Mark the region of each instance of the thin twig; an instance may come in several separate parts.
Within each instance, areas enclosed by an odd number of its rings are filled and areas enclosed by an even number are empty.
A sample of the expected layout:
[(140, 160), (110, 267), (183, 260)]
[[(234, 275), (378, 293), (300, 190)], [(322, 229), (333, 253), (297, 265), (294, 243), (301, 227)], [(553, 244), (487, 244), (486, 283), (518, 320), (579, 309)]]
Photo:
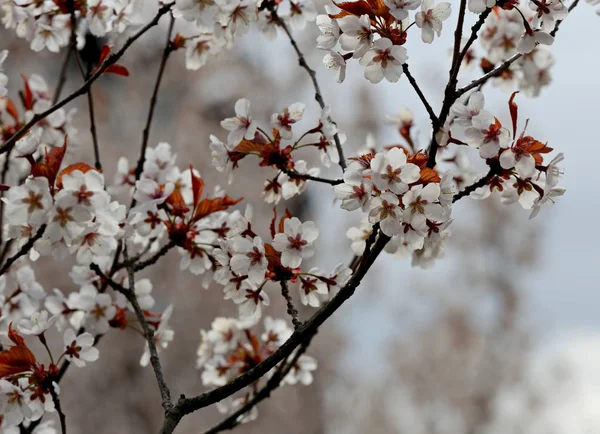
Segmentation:
[[(168, 58), (173, 49), (171, 42), (171, 37), (175, 21), (173, 15), (171, 18), (167, 33), (167, 38), (154, 87), (149, 106), (148, 114), (143, 134), (142, 142), (139, 159), (135, 171), (135, 177), (136, 181), (140, 179), (143, 169), (147, 145), (149, 140), (149, 136), (155, 109), (157, 102), (157, 98), (163, 76)], [(130, 208), (135, 207), (135, 199), (133, 199)]]
[(52, 104), (56, 104), (59, 98), (63, 88), (66, 82), (68, 65), (72, 52), (73, 51), (71, 46), (69, 46), (64, 60), (60, 70), (58, 82), (56, 87), (52, 101)]
[(328, 184), (333, 186), (338, 185), (344, 183), (344, 179), (330, 179), (299, 173), (290, 169), (284, 168), (281, 170), (291, 178), (298, 179), (303, 179)]
[[(316, 73), (308, 64), (304, 56), (297, 43), (292, 35), (290, 30), (286, 23), (282, 20), (274, 9), (270, 9), (274, 21), (283, 29), (296, 53), (301, 67), (305, 69), (309, 75), (315, 91), (315, 99), (323, 110), (325, 106), (325, 103), (317, 80)], [(339, 157), (339, 164), (343, 171), (345, 171), (347, 166), (342, 146), (337, 132), (334, 136), (334, 140)]]
[(62, 410), (60, 400), (58, 395), (55, 390), (53, 386), (51, 386), (50, 389), (50, 393), (52, 397), (54, 404), (56, 410), (59, 416), (62, 434), (67, 434), (66, 421), (66, 417)]
[(129, 261), (126, 246), (123, 250), (124, 259), (127, 265), (129, 288), (125, 288), (104, 274), (97, 264), (91, 263), (90, 268), (105, 280), (114, 290), (119, 292), (125, 296), (132, 306), (144, 333), (148, 345), (150, 356), (150, 361), (153, 368), (162, 399), (162, 405), (166, 414), (170, 411), (172, 407), (170, 391), (165, 381), (154, 337), (154, 331), (149, 325), (135, 295), (135, 284), (134, 267)]
[(133, 270), (136, 272), (140, 271), (154, 264), (163, 256), (174, 247), (177, 246), (175, 242), (171, 240), (168, 244), (165, 245), (151, 257), (145, 261), (139, 262), (134, 264), (134, 261), (125, 261), (123, 265), (126, 267), (129, 265), (133, 265)]
[(270, 396), (272, 392), (280, 386), (283, 380), (294, 367), (299, 358), (303, 355), (310, 344), (310, 337), (297, 350), (289, 362), (282, 364), (282, 369), (275, 372), (264, 387), (253, 396), (247, 403), (224, 420), (207, 431), (203, 434), (215, 434), (227, 430), (231, 430), (240, 424), (243, 419), (243, 416), (255, 407), (259, 403)]
[(31, 120), (24, 125), (10, 138), (6, 142), (0, 149), (0, 154), (4, 153), (11, 149), (17, 141), (22, 137), (38, 122), (56, 111), (80, 96), (86, 93), (88, 89), (107, 69), (118, 61), (132, 44), (151, 28), (155, 26), (163, 15), (169, 12), (172, 5), (165, 5), (160, 8), (156, 16), (147, 24), (135, 34), (128, 39), (120, 50), (108, 56), (105, 60), (83, 85), (67, 97), (52, 106), (44, 112), (34, 115)]
[(453, 204), (454, 203), (463, 198), (468, 196), (476, 190), (486, 185), (488, 181), (490, 181), (496, 174), (495, 170), (490, 170), (486, 175), (474, 183), (466, 187), (455, 195), (452, 200)]
[(421, 100), (427, 111), (429, 116), (433, 126), (437, 123), (437, 118), (432, 108), (410, 71), (407, 63), (403, 63), (403, 70), (409, 81), (411, 85), (414, 89)]
[(466, 12), (467, 0), (461, 0), (459, 9), (457, 25), (455, 30), (454, 39), (454, 47), (451, 67), (450, 72), (450, 78), (454, 73), (454, 72), (459, 66), (462, 61), (460, 46), (461, 45), (464, 22)]
[(47, 226), (44, 223), (38, 230), (34, 236), (27, 241), (16, 254), (11, 257), (7, 259), (6, 263), (0, 268), (0, 276), (4, 274), (10, 267), (16, 261), (21, 257), (28, 253), (33, 247), (36, 241), (41, 238)]
[(513, 63), (522, 57), (522, 53), (517, 53), (481, 77), (473, 81), (469, 84), (461, 88), (456, 91), (456, 98), (461, 96), (470, 90), (479, 86), (485, 83), (491, 78), (496, 76), (500, 74), (505, 70)]
[(290, 295), (288, 286), (287, 281), (283, 280), (279, 283), (281, 283), (281, 290), (282, 294), (286, 301), (287, 308), (287, 312), (290, 316), (295, 329), (297, 329), (303, 324), (298, 318), (298, 310), (294, 307), (293, 302)]

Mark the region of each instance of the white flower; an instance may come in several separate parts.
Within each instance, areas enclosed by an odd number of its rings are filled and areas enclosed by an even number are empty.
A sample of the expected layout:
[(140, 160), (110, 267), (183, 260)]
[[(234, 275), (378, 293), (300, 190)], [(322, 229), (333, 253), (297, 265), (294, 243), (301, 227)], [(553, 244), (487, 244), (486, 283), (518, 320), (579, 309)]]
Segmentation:
[(365, 71), (364, 76), (373, 83), (379, 83), (385, 77), (388, 82), (397, 82), (403, 73), (402, 66), (408, 58), (404, 47), (393, 45), (389, 39), (382, 38), (374, 42), (371, 49), (367, 51), (360, 61), (361, 65), (365, 66)]
[(344, 81), (346, 73), (346, 61), (342, 55), (335, 51), (330, 51), (326, 53), (323, 59), (323, 63), (327, 69), (337, 71), (336, 80), (338, 83), (342, 83)]
[(499, 159), (500, 164), (502, 168), (507, 169), (515, 168), (519, 177), (524, 178), (529, 178), (535, 173), (535, 160), (533, 156), (528, 153), (522, 153), (517, 149), (512, 147), (503, 151)]
[(285, 320), (281, 319), (274, 319), (270, 316), (266, 316), (264, 322), (264, 332), (261, 338), (268, 345), (275, 349), (284, 343), (293, 333), (293, 331)]
[(110, 197), (104, 189), (104, 178), (102, 174), (95, 170), (90, 170), (85, 173), (75, 169), (72, 173), (62, 176), (63, 189), (56, 195), (56, 200), (65, 205), (77, 205), (82, 206), (91, 210), (101, 209), (107, 206), (110, 201)]
[(282, 138), (288, 140), (292, 138), (292, 125), (301, 120), (306, 106), (302, 103), (295, 103), (287, 107), (280, 113), (274, 113), (271, 117), (271, 123), (273, 127), (278, 129)]
[(209, 57), (215, 50), (213, 40), (208, 36), (203, 35), (201, 37), (190, 40), (186, 42), (185, 61), (186, 68), (190, 70), (198, 70), (207, 63)]
[(360, 224), (360, 227), (350, 227), (346, 232), (346, 237), (351, 240), (351, 249), (354, 254), (358, 255), (362, 255), (365, 249), (366, 241), (372, 233), (372, 226), (367, 219), (363, 219)]
[[(321, 280), (315, 277), (309, 276), (299, 278), (301, 282), (299, 289), (299, 293), (301, 302), (304, 306), (319, 307), (321, 304), (321, 300), (318, 296), (327, 296), (328, 292), (327, 285)], [(309, 274), (318, 275), (319, 271), (318, 269), (310, 269)]]
[(426, 43), (432, 43), (436, 32), (439, 38), (441, 34), (442, 28), (442, 22), (446, 20), (451, 14), (451, 4), (447, 2), (444, 2), (434, 5), (434, 0), (423, 0), (421, 7), (421, 12), (416, 13), (415, 18), (416, 25), (422, 30), (422, 40)]
[(88, 0), (86, 5), (87, 7), (87, 11), (86, 18), (90, 32), (97, 37), (102, 37), (112, 30), (112, 23), (114, 19), (114, 9), (110, 6), (112, 2), (104, 0)]
[(465, 132), (468, 142), (471, 146), (479, 147), (479, 151), (481, 158), (487, 159), (496, 156), (500, 149), (506, 147), (510, 140), (510, 133), (507, 129), (502, 127), (500, 123), (488, 112), (485, 111), (472, 118), (472, 127), (467, 128)]
[(23, 422), (24, 419), (30, 419), (33, 415), (33, 411), (31, 407), (31, 401), (24, 391), (19, 387), (14, 385), (5, 379), (0, 379), (0, 414), (2, 414), (3, 420), (3, 426), (16, 426)]
[(70, 30), (67, 26), (69, 22), (70, 18), (68, 14), (61, 14), (59, 15), (55, 15), (51, 22), (49, 22), (46, 15), (42, 15), (42, 18), (36, 23), (34, 36), (31, 42), (31, 49), (37, 52), (41, 51), (46, 47), (50, 52), (57, 53), (60, 49), (68, 44), (70, 34)]
[(233, 248), (237, 253), (233, 255), (230, 261), (230, 266), (233, 272), (239, 275), (248, 275), (248, 278), (258, 285), (263, 282), (267, 268), (268, 262), (265, 255), (264, 244), (262, 239), (257, 236), (251, 241), (243, 237), (236, 237), (233, 242)]
[(316, 23), (318, 27), (322, 34), (317, 37), (317, 48), (325, 50), (330, 50), (334, 48), (338, 40), (340, 33), (340, 29), (336, 19), (332, 19), (327, 15), (318, 15), (316, 18)]
[(402, 209), (398, 206), (399, 202), (398, 197), (394, 194), (386, 192), (375, 198), (371, 201), (372, 208), (369, 213), (369, 222), (374, 223), (379, 222), (382, 232), (389, 237), (396, 235), (401, 231), (401, 224), (400, 222)]
[(338, 23), (340, 28), (343, 32), (339, 38), (341, 47), (347, 51), (353, 51), (353, 58), (362, 58), (369, 49), (370, 49), (373, 42), (374, 35), (371, 29), (371, 23), (368, 15), (363, 15), (359, 18), (353, 15), (349, 15), (339, 19)]
[(174, 184), (170, 182), (162, 185), (151, 179), (144, 179), (136, 181), (134, 197), (139, 204), (131, 210), (131, 214), (140, 213), (146, 214), (146, 211), (156, 211), (158, 206), (164, 202), (174, 190)]
[(310, 221), (302, 223), (297, 217), (293, 217), (284, 221), (284, 232), (276, 234), (272, 244), (275, 249), (282, 253), (281, 258), (281, 262), (283, 266), (293, 268), (299, 267), (303, 259), (311, 258), (315, 252), (312, 244), (318, 237), (319, 231), (314, 222)]
[(235, 109), (236, 117), (226, 119), (221, 122), (221, 126), (225, 129), (230, 131), (228, 138), (228, 143), (232, 146), (238, 145), (243, 139), (252, 140), (255, 134), (257, 126), (255, 122), (252, 120), (250, 112), (251, 110), (251, 102), (244, 98), (238, 100), (235, 105)]
[(378, 189), (382, 191), (389, 190), (397, 194), (402, 194), (408, 190), (408, 184), (418, 181), (420, 177), (420, 168), (414, 164), (408, 163), (406, 155), (402, 149), (396, 147), (385, 153), (378, 153), (371, 161), (372, 178), (373, 182)]
[[(92, 215), (86, 207), (78, 205), (64, 204), (58, 197), (56, 202), (48, 213), (48, 225), (44, 234), (51, 242), (57, 242), (64, 238), (68, 243), (80, 235), (85, 230), (85, 224), (91, 220)], [(65, 200), (63, 195), (63, 200), (70, 202), (69, 198)]]
[(99, 351), (94, 346), (94, 337), (89, 333), (83, 333), (77, 336), (74, 330), (70, 328), (66, 329), (63, 337), (65, 359), (75, 364), (76, 366), (81, 367), (85, 366), (87, 362), (93, 362), (97, 360), (99, 356)]
[(16, 142), (15, 147), (16, 152), (19, 156), (23, 156), (30, 155), (36, 152), (40, 143), (41, 137), (43, 132), (43, 128), (38, 127), (31, 130), (24, 136)]
[(19, 330), (22, 334), (29, 335), (40, 335), (43, 333), (55, 323), (58, 318), (56, 315), (49, 318), (49, 312), (44, 310), (40, 312), (36, 312), (32, 315), (30, 319), (21, 319), (18, 326)]
[(288, 384), (293, 385), (297, 384), (298, 382), (304, 385), (311, 385), (313, 378), (312, 371), (316, 370), (317, 366), (317, 362), (313, 357), (306, 355), (302, 355), (284, 379), (284, 383)]
[(240, 325), (244, 328), (249, 328), (256, 324), (261, 317), (262, 309), (262, 305), (268, 306), (270, 304), (270, 300), (263, 287), (258, 288), (248, 280), (245, 280), (243, 285), (239, 292), (239, 296), (233, 298), (234, 303), (238, 305), (238, 311), (240, 319)]
[(538, 27), (541, 21), (543, 31), (549, 32), (553, 30), (557, 20), (564, 20), (568, 15), (568, 9), (561, 0), (541, 0), (537, 1), (529, 1), (528, 5), (531, 10), (535, 12), (534, 18), (532, 24), (533, 26)]
[(468, 3), (468, 10), (474, 13), (479, 13), (477, 14), (484, 12), (487, 8), (491, 8), (495, 6), (496, 2), (496, 0), (469, 0)]
[(313, 0), (299, 0), (297, 1), (290, 1), (291, 7), (290, 9), (291, 13), (289, 19), (292, 24), (296, 29), (301, 30), (305, 28), (306, 22), (309, 22), (315, 19), (317, 15), (317, 12), (313, 2)]
[(196, 22), (196, 26), (212, 26), (216, 21), (219, 9), (214, 0), (175, 0), (177, 10), (180, 14), (181, 17), (187, 21)]
[(421, 0), (383, 0), (385, 5), (390, 9), (390, 14), (400, 21), (405, 20), (409, 15), (409, 10), (414, 10), (418, 8), (421, 4)]
[(541, 44), (551, 46), (554, 41), (554, 37), (547, 33), (541, 30), (533, 30), (528, 26), (525, 31), (522, 35), (517, 45), (518, 52), (522, 54), (526, 54), (532, 52), (537, 44)]
[(466, 104), (462, 101), (457, 101), (451, 108), (451, 115), (454, 123), (467, 127), (472, 126), (472, 119), (483, 111), (485, 100), (483, 95), (479, 90), (470, 95)]
[(50, 193), (48, 181), (46, 177), (36, 177), (27, 179), (24, 185), (11, 187), (6, 194), (6, 197), (2, 199), (6, 205), (6, 215), (8, 223), (15, 225), (19, 225), (26, 223), (33, 225), (40, 225), (46, 222), (46, 215), (52, 204), (52, 197)]
[(93, 328), (97, 334), (103, 334), (107, 332), (109, 328), (109, 321), (113, 319), (116, 313), (116, 308), (113, 304), (110, 295), (105, 293), (99, 293), (93, 285), (85, 285), (80, 290), (80, 297), (76, 304), (81, 309), (86, 311), (86, 324)]
[(444, 215), (444, 208), (438, 203), (433, 203), (438, 201), (441, 192), (439, 183), (430, 183), (425, 186), (421, 185), (413, 186), (403, 197), (403, 203), (405, 207), (403, 215), (403, 220), (417, 230), (426, 230), (426, 220), (430, 220), (436, 222), (442, 222)]
[(369, 207), (369, 202), (371, 198), (372, 184), (370, 180), (366, 178), (359, 172), (355, 170), (347, 169), (343, 177), (344, 183), (334, 186), (334, 191), (336, 198), (342, 201), (341, 206), (344, 209), (350, 211), (360, 208), (365, 212)]

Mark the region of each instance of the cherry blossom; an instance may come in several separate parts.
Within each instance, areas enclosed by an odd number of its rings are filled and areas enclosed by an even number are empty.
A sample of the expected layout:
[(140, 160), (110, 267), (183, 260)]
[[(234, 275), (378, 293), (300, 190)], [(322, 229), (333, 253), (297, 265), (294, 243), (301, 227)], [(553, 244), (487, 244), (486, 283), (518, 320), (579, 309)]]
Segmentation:
[(391, 193), (386, 192), (371, 200), (371, 209), (369, 213), (369, 221), (372, 223), (380, 222), (381, 231), (386, 235), (390, 237), (399, 233), (401, 229), (401, 225), (400, 221), (402, 216), (402, 209), (398, 206), (399, 201), (397, 196)]
[(37, 150), (40, 144), (41, 138), (43, 132), (43, 128), (36, 128), (31, 130), (23, 137), (16, 142), (15, 149), (20, 156), (25, 156), (34, 154)]
[(273, 241), (273, 247), (278, 251), (282, 253), (281, 257), (281, 261), (284, 266), (292, 268), (299, 267), (303, 259), (311, 258), (315, 252), (314, 248), (312, 244), (318, 237), (319, 231), (314, 222), (310, 221), (302, 223), (297, 217), (293, 217), (284, 221), (284, 232), (276, 234)]
[(336, 198), (342, 201), (341, 206), (344, 209), (351, 211), (360, 208), (365, 212), (369, 207), (369, 202), (371, 198), (372, 184), (370, 180), (366, 178), (359, 172), (355, 170), (349, 169), (344, 174), (344, 183), (335, 186), (334, 190)]
[[(173, 306), (169, 305), (163, 312), (160, 317), (160, 322), (154, 334), (154, 339), (158, 353), (167, 349), (169, 344), (173, 341), (175, 332), (174, 331), (169, 324), (169, 322), (173, 312)], [(150, 350), (147, 342), (146, 342), (144, 351), (140, 360), (140, 365), (144, 367), (148, 366), (150, 359)]]
[(379, 83), (385, 77), (388, 82), (397, 82), (403, 73), (402, 66), (408, 58), (404, 47), (393, 45), (389, 39), (385, 38), (381, 38), (373, 43), (372, 48), (368, 50), (360, 60), (360, 64), (365, 66), (365, 77), (372, 83)]
[(52, 199), (47, 178), (41, 177), (27, 179), (24, 185), (11, 187), (6, 194), (6, 197), (2, 199), (6, 205), (6, 213), (7, 219), (10, 224), (19, 225), (25, 222), (34, 226), (40, 225), (46, 222), (46, 216), (52, 204)]
[(230, 265), (233, 272), (240, 275), (248, 275), (249, 279), (259, 285), (264, 279), (267, 266), (267, 260), (265, 256), (264, 243), (260, 237), (255, 237), (252, 241), (242, 237), (236, 237), (233, 243), (233, 247), (235, 252), (230, 261)]
[(342, 55), (335, 51), (330, 51), (326, 53), (323, 59), (323, 63), (327, 69), (337, 71), (336, 80), (338, 83), (342, 83), (345, 79), (346, 73), (346, 61)]
[(33, 414), (29, 398), (21, 388), (4, 379), (0, 379), (0, 412), (3, 416), (4, 422), (7, 426), (17, 426), (25, 419), (32, 418)]
[(332, 50), (337, 43), (340, 35), (340, 29), (337, 20), (332, 19), (327, 15), (318, 15), (316, 18), (316, 23), (318, 27), (322, 34), (317, 37), (317, 48), (325, 50)]
[(437, 32), (438, 38), (441, 34), (442, 28), (442, 22), (446, 20), (451, 14), (451, 4), (447, 2), (442, 2), (436, 5), (434, 3), (435, 0), (423, 0), (421, 6), (421, 12), (416, 13), (415, 18), (415, 23), (422, 31), (422, 40), (426, 43), (432, 43), (435, 35)]
[(564, 20), (568, 15), (568, 10), (564, 3), (560, 0), (540, 0), (538, 1), (529, 1), (528, 4), (529, 8), (535, 12), (534, 19), (532, 25), (536, 27), (541, 23), (541, 29), (546, 32), (549, 32), (553, 30), (557, 20)]
[(338, 20), (338, 24), (343, 33), (339, 36), (340, 44), (343, 49), (349, 51), (353, 51), (353, 58), (362, 58), (373, 43), (374, 34), (371, 30), (371, 23), (368, 15), (363, 15), (359, 18), (355, 16), (349, 15)]
[(409, 15), (409, 11), (417, 9), (421, 4), (421, 0), (384, 0), (385, 5), (390, 9), (391, 15), (400, 21), (405, 20)]
[(483, 94), (477, 91), (470, 94), (466, 103), (459, 101), (454, 104), (451, 109), (452, 121), (462, 126), (468, 127), (472, 126), (472, 119), (483, 111), (485, 100)]
[(57, 321), (58, 317), (56, 316), (49, 317), (49, 312), (44, 310), (39, 312), (35, 312), (30, 319), (22, 319), (19, 323), (18, 328), (21, 333), (27, 335), (41, 335), (48, 329)]
[(469, 0), (468, 3), (468, 10), (474, 13), (479, 13), (477, 14), (484, 12), (487, 8), (491, 8), (495, 6), (496, 2), (495, 0)]
[(394, 148), (386, 153), (378, 153), (371, 161), (372, 181), (378, 189), (383, 191), (388, 189), (397, 194), (402, 194), (408, 190), (408, 184), (415, 182), (419, 179), (420, 173), (419, 167), (411, 163), (407, 163), (406, 154), (399, 148)]
[(63, 338), (65, 359), (73, 363), (79, 367), (83, 367), (87, 363), (96, 361), (99, 357), (99, 353), (98, 349), (94, 347), (94, 337), (89, 333), (84, 333), (77, 335), (73, 329), (67, 328), (64, 333)]
[(517, 45), (517, 49), (519, 53), (526, 54), (532, 52), (537, 44), (552, 45), (554, 41), (554, 37), (547, 33), (541, 30), (533, 30), (527, 26), (525, 31), (522, 35), (520, 40)]
[(305, 109), (305, 105), (301, 103), (294, 103), (282, 111), (284, 112), (272, 114), (271, 123), (273, 127), (278, 129), (280, 134), (283, 139), (291, 139), (293, 135), (292, 132), (292, 126), (296, 123), (301, 120)]
[(510, 140), (510, 132), (505, 128), (503, 128), (499, 121), (492, 115), (488, 112), (484, 112), (472, 118), (472, 127), (467, 128), (465, 132), (470, 145), (474, 146), (479, 148), (479, 153), (482, 158), (491, 158), (497, 155), (500, 149), (506, 147)]
[(413, 228), (423, 230), (426, 228), (426, 220), (431, 220), (437, 222), (442, 222), (444, 211), (442, 206), (437, 202), (441, 193), (439, 184), (431, 183), (424, 187), (421, 185), (414, 185), (403, 197), (403, 203), (405, 207), (403, 215), (403, 220), (411, 225)]
[(248, 140), (253, 139), (255, 134), (257, 125), (252, 119), (250, 114), (251, 106), (250, 101), (244, 98), (237, 101), (235, 105), (235, 109), (236, 117), (226, 119), (221, 122), (221, 126), (225, 129), (230, 131), (228, 138), (228, 143), (233, 146), (239, 144), (244, 138)]

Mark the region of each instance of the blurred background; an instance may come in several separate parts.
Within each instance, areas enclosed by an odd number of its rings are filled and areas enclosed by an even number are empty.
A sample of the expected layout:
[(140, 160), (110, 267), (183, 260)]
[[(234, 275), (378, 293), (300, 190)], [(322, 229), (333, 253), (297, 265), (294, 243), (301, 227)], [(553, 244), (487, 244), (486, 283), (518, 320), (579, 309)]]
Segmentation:
[[(530, 117), (529, 133), (566, 155), (562, 185), (568, 191), (555, 207), (546, 208), (533, 222), (519, 206), (505, 206), (494, 200), (461, 200), (454, 208), (453, 233), (444, 257), (430, 270), (412, 269), (409, 260), (384, 256), (376, 263), (354, 297), (320, 330), (309, 351), (320, 364), (313, 385), (282, 388), (261, 406), (259, 419), (236, 429), (239, 433), (360, 433), (455, 434), (470, 433), (600, 434), (600, 314), (598, 232), (592, 228), (599, 205), (600, 149), (597, 135), (600, 56), (593, 41), (600, 41), (600, 19), (588, 4), (580, 4), (562, 26), (552, 50), (556, 62), (552, 69), (552, 83), (538, 98), (518, 97), (521, 121)], [(289, 42), (282, 33), (271, 43), (253, 30), (230, 51), (221, 53), (198, 71), (186, 71), (182, 52), (171, 57), (160, 93), (149, 145), (164, 141), (172, 144), (182, 168), (193, 163), (210, 185), (221, 184), (233, 198), (242, 196), (255, 207), (255, 222), (262, 222), (266, 234), (272, 210), (260, 197), (264, 178), (253, 161), (243, 161), (232, 185), (211, 166), (208, 134), (226, 137), (218, 122), (232, 114), (235, 101), (242, 96), (252, 100), (253, 117), (266, 126), (271, 114), (296, 101), (307, 103), (306, 117), (315, 121), (320, 114), (307, 74), (299, 66)], [(138, 366), (144, 342), (134, 333), (113, 331), (99, 343), (101, 359), (82, 372), (72, 368), (61, 385), (63, 406), (72, 433), (155, 433), (163, 418), (152, 369)], [(346, 82), (339, 85), (321, 63), (323, 53), (315, 50), (316, 26), (310, 23), (303, 33), (296, 32), (297, 41), (318, 76), (326, 103), (332, 106), (332, 117), (348, 137), (344, 152), (348, 157), (364, 146), (368, 132), (375, 136), (378, 147), (398, 142), (397, 130), (384, 122), (385, 114), (395, 115), (403, 105), (412, 109), (424, 141), (430, 134), (428, 117), (407, 81), (370, 85), (356, 61), (349, 64)], [(137, 160), (149, 99), (165, 39), (167, 17), (130, 49), (121, 62), (132, 72), (129, 78), (105, 76), (93, 88), (101, 155), (107, 180), (112, 180), (119, 156)], [(200, 329), (208, 329), (213, 317), (236, 315), (232, 303), (224, 301), (219, 287), (204, 290), (193, 274), (178, 271), (178, 256), (174, 251), (145, 274), (152, 279), (158, 311), (173, 302), (175, 340), (161, 358), (172, 393), (192, 395), (204, 390), (194, 362)], [(311, 262), (327, 269), (352, 258), (345, 229), (360, 222), (360, 213), (346, 213), (333, 203), (331, 188), (312, 184), (301, 198), (281, 204), (300, 218), (314, 220), (320, 228), (319, 255)], [(451, 15), (440, 38), (426, 46), (409, 38), (407, 46), (411, 70), (437, 112), (447, 78), (455, 15)], [(20, 84), (19, 74), (41, 73), (53, 87), (64, 55), (32, 54), (27, 43), (0, 29), (1, 47), (11, 52), (4, 65), (12, 91)], [(71, 264), (47, 260), (36, 266), (37, 277), (48, 292), (55, 287), (66, 293), (76, 290), (68, 275)], [(68, 158), (93, 162), (86, 103), (81, 97), (72, 104), (79, 108), (79, 134)], [(178, 433), (201, 433), (222, 418), (213, 407), (184, 418)], [(503, 121), (508, 121), (508, 93), (487, 85), (485, 106)], [(66, 92), (80, 85), (81, 79), (74, 61), (70, 66)], [(276, 296), (266, 313), (284, 318), (286, 309)], [(309, 153), (303, 156), (313, 165), (318, 165), (318, 157)], [(478, 75), (473, 71), (461, 75), (465, 82)], [(339, 176), (337, 165), (325, 174)], [(300, 313), (307, 318), (313, 312), (302, 308)]]

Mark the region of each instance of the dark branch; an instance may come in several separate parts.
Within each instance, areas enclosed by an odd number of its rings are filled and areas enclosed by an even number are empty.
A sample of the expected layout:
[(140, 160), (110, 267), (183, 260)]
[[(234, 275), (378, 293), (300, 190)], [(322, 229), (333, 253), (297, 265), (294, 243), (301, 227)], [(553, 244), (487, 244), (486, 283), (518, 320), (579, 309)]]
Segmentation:
[(135, 34), (128, 39), (120, 50), (108, 56), (103, 63), (90, 77), (81, 87), (67, 97), (55, 104), (47, 110), (39, 114), (34, 115), (31, 120), (24, 125), (9, 139), (5, 143), (0, 149), (0, 154), (5, 153), (13, 147), (17, 140), (22, 137), (38, 122), (80, 96), (86, 93), (90, 86), (104, 73), (106, 69), (115, 64), (123, 55), (132, 44), (151, 28), (155, 26), (163, 15), (170, 11), (172, 5), (165, 5), (160, 8), (158, 14), (147, 24)]
[(437, 118), (431, 106), (418, 85), (415, 79), (412, 75), (410, 71), (407, 62), (403, 66), (403, 70), (409, 81), (411, 85), (414, 89), (421, 100), (427, 111), (433, 126), (437, 124)]
[(287, 281), (281, 280), (281, 288), (282, 294), (286, 301), (287, 308), (287, 312), (290, 316), (295, 329), (297, 329), (303, 324), (298, 318), (298, 310), (294, 307), (293, 302), (290, 295), (288, 286)]
[(5, 264), (0, 268), (0, 275), (2, 275), (9, 269), (11, 265), (15, 262), (21, 257), (28, 253), (33, 247), (36, 241), (41, 238), (47, 226), (44, 223), (38, 230), (34, 236), (28, 240), (26, 244), (24, 244), (18, 252), (7, 260)]
[(57, 413), (58, 413), (61, 427), (61, 430), (62, 434), (67, 434), (66, 421), (66, 417), (62, 410), (60, 400), (58, 395), (54, 389), (54, 387), (50, 387), (50, 393), (52, 397)]
[(341, 184), (344, 182), (343, 179), (328, 179), (307, 174), (302, 174), (290, 169), (285, 168), (281, 170), (291, 178), (298, 179), (302, 179), (309, 180), (317, 182), (329, 184), (333, 186)]

